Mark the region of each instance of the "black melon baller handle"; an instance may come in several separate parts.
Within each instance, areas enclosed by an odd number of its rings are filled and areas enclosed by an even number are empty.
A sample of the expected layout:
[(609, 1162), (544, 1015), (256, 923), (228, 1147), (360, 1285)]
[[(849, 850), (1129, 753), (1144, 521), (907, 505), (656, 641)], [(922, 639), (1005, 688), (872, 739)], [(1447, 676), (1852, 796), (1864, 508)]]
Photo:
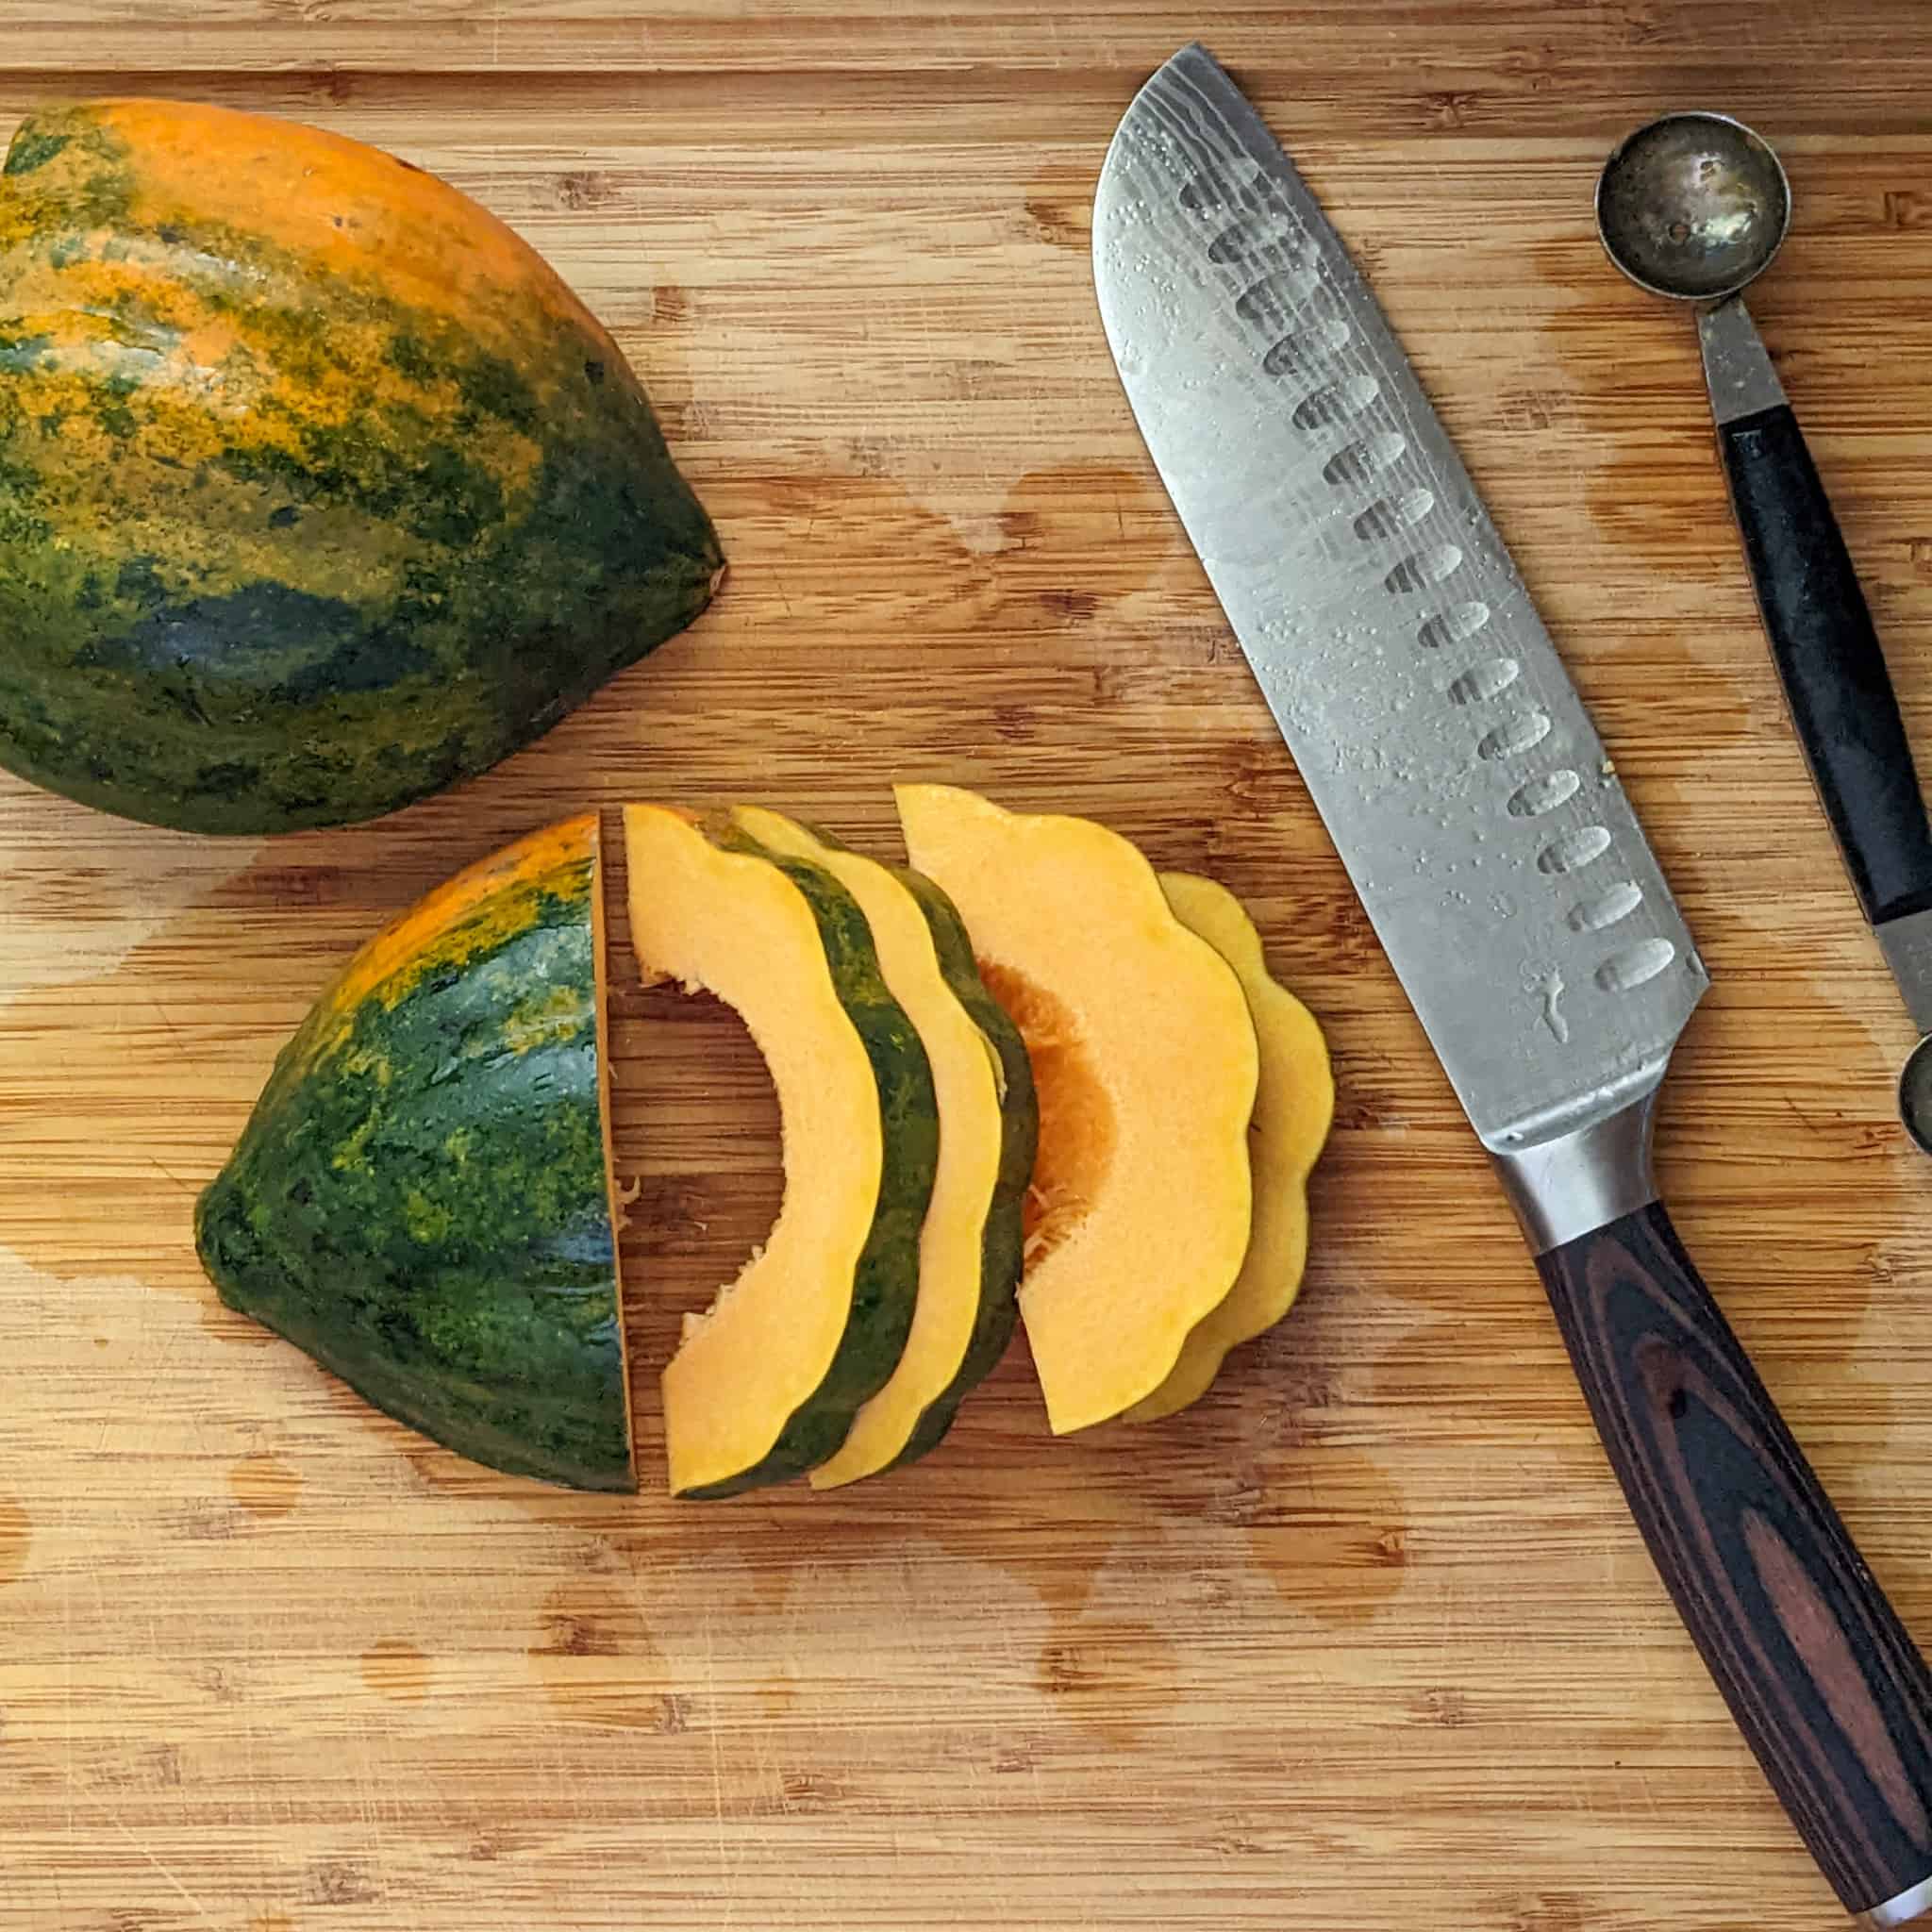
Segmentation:
[(1701, 336), (1724, 469), (1766, 632), (1795, 730), (1866, 918), (1876, 929), (1932, 906), (1932, 831), (1891, 680), (1855, 569), (1800, 428), (1741, 301), (1734, 297), (1702, 317)]

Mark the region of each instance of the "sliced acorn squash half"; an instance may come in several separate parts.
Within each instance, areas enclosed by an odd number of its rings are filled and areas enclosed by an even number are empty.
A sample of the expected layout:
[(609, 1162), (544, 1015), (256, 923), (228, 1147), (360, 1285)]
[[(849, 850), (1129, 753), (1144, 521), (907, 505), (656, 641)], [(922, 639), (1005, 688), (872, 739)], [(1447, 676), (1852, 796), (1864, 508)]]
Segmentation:
[(576, 1488), (635, 1490), (608, 1131), (609, 1109), (600, 1039), (604, 984), (598, 817), (588, 813), (536, 832), (450, 879), (370, 941), (324, 992), (280, 1055), (232, 1156), (198, 1200), (194, 1231), (201, 1259), (225, 1303), (284, 1336), (387, 1413), (477, 1463)]
[(932, 1073), (917, 1029), (886, 984), (869, 924), (854, 898), (823, 865), (765, 850), (727, 819), (702, 820), (665, 805), (630, 805), (624, 813), (632, 942), (643, 978), (712, 993), (736, 1009), (767, 1061), (779, 1105), (785, 1179), (781, 1208), (767, 1241), (707, 1313), (687, 1315), (681, 1343), (661, 1375), (671, 1490), (681, 1497), (717, 1497), (802, 1475), (838, 1453), (858, 1415), (897, 1368), (913, 1321), (918, 1291), (920, 1240), (937, 1168), (939, 1124)]

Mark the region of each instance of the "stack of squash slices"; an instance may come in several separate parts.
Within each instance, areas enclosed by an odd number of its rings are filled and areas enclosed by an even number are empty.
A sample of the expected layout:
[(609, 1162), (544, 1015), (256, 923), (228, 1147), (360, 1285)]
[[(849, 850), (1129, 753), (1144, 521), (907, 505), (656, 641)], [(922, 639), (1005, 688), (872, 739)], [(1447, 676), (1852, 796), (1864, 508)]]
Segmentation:
[[(784, 1198), (768, 1238), (704, 1315), (690, 1315), (661, 1378), (669, 1490), (708, 1499), (804, 1477), (821, 1490), (887, 1474), (932, 1452), (1023, 1320), (1053, 1432), (1169, 1416), (1205, 1393), (1230, 1350), (1279, 1322), (1297, 1295), (1307, 1246), (1307, 1180), (1328, 1133), (1334, 1092), (1320, 1026), (1267, 970), (1256, 927), (1236, 897), (1208, 878), (1158, 872), (1128, 840), (1084, 818), (1015, 813), (954, 786), (897, 787), (908, 865), (870, 858), (806, 822), (754, 805), (702, 815), (655, 803), (623, 809), (631, 942), (643, 981), (712, 995), (736, 1010), (769, 1067), (781, 1122)], [(391, 924), (350, 961), (284, 1050), (232, 1158), (197, 1204), (197, 1246), (223, 1299), (301, 1347), (379, 1407), (475, 1462), (572, 1487), (629, 1491), (638, 1487), (616, 1245), (622, 1214), (602, 1032), (606, 988), (599, 816), (591, 812), (540, 831), (457, 876)]]

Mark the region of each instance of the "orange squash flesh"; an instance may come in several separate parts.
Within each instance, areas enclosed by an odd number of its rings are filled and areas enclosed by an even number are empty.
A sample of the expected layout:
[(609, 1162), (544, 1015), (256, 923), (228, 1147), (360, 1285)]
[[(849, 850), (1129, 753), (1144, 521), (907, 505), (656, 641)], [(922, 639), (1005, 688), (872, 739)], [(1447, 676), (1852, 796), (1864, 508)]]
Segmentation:
[(895, 791), (910, 859), (956, 902), (988, 983), (1025, 1037), (1041, 1104), (1033, 1224), (1020, 1303), (1052, 1428), (1062, 1434), (1115, 1418), (1155, 1393), (1174, 1369), (1189, 1334), (1229, 1292), (1248, 1250), (1253, 1194), (1247, 1140), (1257, 1088), (1259, 1049), (1240, 982), (1227, 961), (1173, 914), (1148, 860), (1127, 841), (1085, 819), (1014, 814), (969, 791), (941, 785), (900, 785)]
[(885, 1154), (880, 1091), (868, 1053), (839, 995), (813, 908), (796, 884), (766, 857), (720, 848), (688, 814), (657, 806), (628, 806), (625, 817), (632, 941), (646, 980), (671, 980), (716, 994), (738, 1011), (768, 1063), (779, 1105), (786, 1179), (780, 1211), (765, 1244), (705, 1315), (687, 1315), (680, 1347), (661, 1374), (672, 1492), (709, 1493), (801, 1471), (762, 1473), (792, 1419), (808, 1408), (832, 1372), (853, 1313), (853, 1288), (880, 1197)]
[(1320, 1026), (1303, 1004), (1269, 974), (1259, 937), (1241, 901), (1214, 881), (1187, 874), (1161, 874), (1160, 886), (1176, 917), (1218, 950), (1241, 977), (1259, 1044), (1259, 1082), (1250, 1143), (1255, 1192), (1250, 1245), (1241, 1272), (1225, 1298), (1194, 1327), (1166, 1381), (1130, 1412), (1129, 1420), (1150, 1421), (1174, 1413), (1206, 1393), (1230, 1349), (1259, 1335), (1286, 1316), (1300, 1291), (1308, 1243), (1307, 1178), (1325, 1142), (1333, 1115), (1334, 1089), (1326, 1045)]

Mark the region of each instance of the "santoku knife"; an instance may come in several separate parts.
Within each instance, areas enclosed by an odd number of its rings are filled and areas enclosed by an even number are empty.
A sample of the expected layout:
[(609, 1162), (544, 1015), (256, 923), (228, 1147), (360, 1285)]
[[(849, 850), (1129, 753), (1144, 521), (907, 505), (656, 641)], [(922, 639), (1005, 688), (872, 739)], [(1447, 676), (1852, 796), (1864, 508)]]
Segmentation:
[(1163, 65), (1137, 96), (1113, 140), (1097, 190), (1092, 250), (1103, 321), (1133, 410), (1168, 491), (1388, 955), (1519, 1214), (1614, 1471), (1677, 1608), (1775, 1790), (1843, 1904), (1875, 1928), (1902, 1924), (1932, 1907), (1932, 1679), (1670, 1225), (1649, 1167), (1651, 1106), (1675, 1041), (1707, 983), (1705, 968), (1607, 757), (1489, 515), (1368, 288), (1295, 169), (1225, 73), (1197, 45)]

